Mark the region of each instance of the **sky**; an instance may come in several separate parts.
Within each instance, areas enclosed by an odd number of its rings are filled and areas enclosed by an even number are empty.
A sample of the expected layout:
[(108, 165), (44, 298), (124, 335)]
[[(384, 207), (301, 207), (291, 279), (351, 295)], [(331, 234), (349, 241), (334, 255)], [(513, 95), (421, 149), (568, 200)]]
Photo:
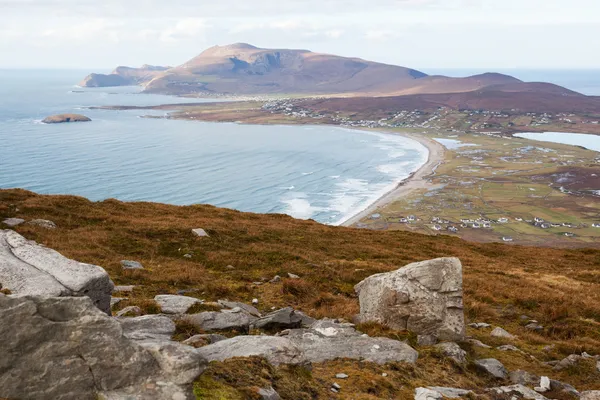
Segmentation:
[(143, 64), (178, 65), (195, 56), (208, 47), (243, 42), (266, 48), (296, 48), (361, 58), (419, 69), (462, 68), (500, 69), (515, 68), (600, 68), (600, 53), (597, 41), (600, 36), (600, 1), (592, 0), (209, 0), (0, 0), (0, 68), (72, 68), (109, 70), (118, 65), (139, 66)]

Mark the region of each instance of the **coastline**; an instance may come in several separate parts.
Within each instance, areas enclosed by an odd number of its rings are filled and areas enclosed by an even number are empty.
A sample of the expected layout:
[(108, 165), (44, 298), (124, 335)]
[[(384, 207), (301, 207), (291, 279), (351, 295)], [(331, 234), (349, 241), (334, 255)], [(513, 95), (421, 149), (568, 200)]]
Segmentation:
[(427, 179), (444, 160), (446, 150), (443, 145), (429, 138), (416, 134), (400, 132), (394, 132), (382, 130), (377, 130), (377, 132), (386, 134), (402, 136), (417, 141), (428, 149), (428, 159), (419, 169), (413, 172), (406, 178), (398, 183), (396, 187), (379, 198), (364, 209), (345, 221), (338, 225), (348, 227), (352, 226), (364, 218), (380, 209), (418, 189), (429, 189), (432, 185)]

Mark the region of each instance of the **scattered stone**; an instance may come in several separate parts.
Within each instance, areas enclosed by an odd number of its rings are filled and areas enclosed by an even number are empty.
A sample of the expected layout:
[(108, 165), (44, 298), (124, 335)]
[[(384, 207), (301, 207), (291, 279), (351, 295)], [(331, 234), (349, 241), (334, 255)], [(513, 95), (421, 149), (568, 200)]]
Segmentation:
[(133, 285), (120, 285), (118, 286), (114, 286), (113, 291), (113, 293), (126, 292), (133, 292), (133, 290), (135, 286)]
[(541, 376), (539, 386), (534, 388), (535, 391), (540, 393), (544, 393), (551, 390), (551, 386), (550, 379), (545, 376)]
[(317, 320), (307, 315), (300, 311), (295, 311), (295, 314), (301, 318), (302, 319), (301, 323), (301, 327), (304, 328), (308, 328), (313, 325), (316, 321)]
[(536, 332), (541, 332), (545, 329), (544, 328), (543, 326), (533, 322), (525, 326), (525, 328)]
[(215, 331), (235, 330), (243, 332), (248, 332), (251, 324), (257, 320), (257, 318), (244, 312), (235, 313), (215, 312), (203, 312), (201, 313), (188, 315), (184, 315), (183, 319), (196, 327), (196, 328), (206, 332)]
[(263, 400), (281, 400), (281, 398), (277, 392), (271, 387), (267, 388), (260, 388), (258, 391), (258, 395), (262, 397), (260, 398)]
[(225, 268), (229, 270), (233, 270), (236, 268), (234, 267), (235, 266), (229, 265), (225, 267)]
[(118, 318), (117, 320), (121, 325), (124, 336), (130, 339), (138, 341), (150, 340), (161, 341), (166, 341), (170, 340), (176, 329), (175, 323), (169, 318), (165, 316), (155, 315), (145, 315), (140, 317), (128, 318)]
[(278, 330), (300, 328), (302, 323), (302, 318), (296, 314), (292, 307), (287, 307), (268, 314), (254, 321), (252, 325), (257, 329), (270, 330)]
[(381, 373), (382, 377), (386, 377), (389, 375), (386, 373), (382, 373), (382, 375)]
[(341, 373), (337, 373), (335, 377), (338, 379), (347, 379), (349, 376), (347, 374)]
[(523, 370), (517, 370), (510, 372), (509, 377), (510, 381), (514, 384), (529, 386), (536, 384), (540, 381), (540, 377)]
[(256, 298), (255, 298), (252, 300), (252, 304), (255, 305), (259, 304), (259, 300)]
[(398, 330), (407, 330), (420, 334), (431, 334), (442, 340), (464, 341), (465, 330), (462, 290), (462, 266), (458, 258), (440, 258), (411, 264), (392, 272), (373, 275), (355, 286), (360, 302), (360, 314), (357, 319), (360, 322), (374, 321)]
[(281, 281), (281, 277), (278, 275), (277, 274), (274, 278), (269, 281), (269, 283), (277, 283)]
[(198, 228), (196, 229), (192, 229), (192, 233), (198, 237), (209, 237), (208, 233), (203, 229), (202, 228)]
[(511, 345), (503, 345), (498, 347), (495, 349), (502, 351), (508, 351), (523, 352), (515, 346)]
[(583, 359), (583, 357), (579, 355), (575, 354), (572, 354), (559, 361), (553, 368), (555, 371), (559, 371), (576, 365)]
[(224, 313), (241, 313), (243, 310), (239, 307), (235, 307), (231, 309), (227, 309), (221, 311)]
[(62, 297), (69, 296), (80, 297), (84, 296), (91, 298), (98, 308), (110, 315), (110, 300), (114, 285), (105, 270), (98, 266), (78, 262), (67, 258), (55, 251), (28, 240), (14, 231), (10, 230), (0, 230), (0, 281), (5, 289), (10, 290), (13, 295), (37, 295), (51, 297)]
[(476, 329), (483, 329), (490, 328), (491, 326), (490, 324), (486, 323), (470, 323), (469, 326)]
[(581, 393), (581, 395), (580, 400), (600, 400), (600, 390), (594, 390), (592, 391), (586, 391)]
[(517, 384), (518, 385), (506, 386), (498, 387), (490, 389), (491, 392), (498, 394), (515, 395), (519, 395), (521, 398), (531, 400), (549, 400), (542, 395), (523, 385)]
[(219, 300), (218, 303), (219, 304), (224, 307), (229, 309), (233, 309), (237, 307), (241, 308), (243, 310), (247, 313), (251, 315), (256, 317), (260, 317), (262, 315), (261, 314), (258, 309), (250, 305), (248, 305), (244, 303), (225, 300)]
[(125, 298), (115, 297), (111, 297), (110, 302), (110, 307), (112, 308), (119, 303), (124, 300), (125, 300)]
[(336, 389), (332, 387), (331, 389), (330, 387), (330, 391), (334, 393), (338, 393), (340, 392)]
[(191, 337), (182, 342), (182, 343), (196, 348), (216, 343), (223, 340), (228, 339), (225, 336), (217, 334), (199, 334)]
[(24, 219), (16, 218), (6, 218), (8, 219), (4, 219), (3, 222), (4, 224), (10, 227), (14, 227), (19, 225), (25, 222), (25, 220)]
[(438, 338), (434, 335), (418, 335), (417, 338), (417, 344), (420, 346), (430, 346), (434, 345), (438, 342)]
[(498, 379), (508, 379), (508, 373), (504, 365), (497, 360), (492, 358), (487, 359), (481, 359), (475, 361), (475, 365), (480, 369), (490, 375)]
[(473, 393), (472, 391), (463, 389), (443, 387), (428, 387), (427, 389), (435, 391), (441, 394), (442, 395), (446, 398), (461, 398), (468, 395)]
[(222, 361), (236, 357), (245, 357), (258, 356), (263, 357), (269, 361), (272, 365), (287, 364), (305, 364), (305, 358), (301, 349), (288, 339), (283, 337), (267, 336), (236, 336), (236, 337), (218, 342), (210, 345), (199, 348), (197, 352), (210, 362), (213, 361)]
[(556, 347), (555, 343), (550, 345), (544, 346), (542, 349), (542, 351), (546, 352), (550, 352), (554, 350)]
[(440, 393), (436, 391), (430, 389), (424, 388), (416, 388), (415, 393), (414, 400), (436, 400), (443, 399), (443, 395)]
[(199, 299), (191, 297), (178, 295), (158, 295), (154, 297), (155, 302), (160, 306), (162, 312), (166, 314), (183, 314), (187, 312), (191, 307), (199, 303), (203, 303)]
[(341, 386), (338, 384), (334, 382), (332, 385), (332, 387), (338, 391), (341, 390)]
[(502, 328), (498, 327), (496, 327), (490, 334), (490, 336), (499, 338), (514, 339), (517, 337), (513, 335), (508, 332)]
[(286, 274), (288, 275), (288, 278), (293, 279), (299, 279), (301, 278), (297, 275), (290, 273)]
[(186, 254), (182, 257), (190, 259), (193, 257), (192, 254)]
[(476, 339), (467, 339), (467, 343), (469, 343), (474, 346), (477, 347), (488, 349), (491, 349), (492, 347)]
[(52, 221), (43, 219), (35, 219), (31, 221), (30, 221), (26, 224), (31, 225), (32, 225), (40, 227), (47, 229), (56, 229), (57, 225)]
[(441, 343), (435, 346), (444, 356), (450, 359), (459, 365), (463, 365), (467, 363), (467, 357), (466, 359), (467, 352), (462, 349), (458, 344), (451, 342), (444, 342), (446, 343)]
[(128, 306), (117, 312), (116, 316), (118, 317), (135, 316), (139, 316), (142, 314), (142, 310), (137, 306)]
[(140, 263), (136, 261), (126, 260), (121, 260), (121, 265), (124, 270), (139, 270), (144, 269), (143, 265)]
[(83, 122), (89, 122), (92, 120), (88, 117), (80, 114), (75, 114), (69, 113), (67, 114), (59, 114), (50, 116), (43, 119), (41, 123), (48, 124), (64, 123)]

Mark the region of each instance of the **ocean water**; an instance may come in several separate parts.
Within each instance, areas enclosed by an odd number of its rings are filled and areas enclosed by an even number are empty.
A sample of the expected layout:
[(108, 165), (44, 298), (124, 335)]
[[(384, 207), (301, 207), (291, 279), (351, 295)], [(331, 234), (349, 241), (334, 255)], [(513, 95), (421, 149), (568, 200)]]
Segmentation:
[(533, 140), (572, 145), (581, 146), (594, 151), (600, 152), (600, 136), (588, 134), (571, 133), (563, 132), (545, 132), (541, 133), (537, 132), (538, 133), (525, 133), (515, 134), (514, 136)]
[[(257, 126), (139, 118), (143, 115), (164, 115), (163, 111), (125, 111), (89, 110), (84, 107), (103, 105), (146, 105), (185, 102), (182, 98), (140, 94), (138, 88), (81, 89), (73, 85), (86, 75), (86, 71), (0, 71), (0, 188), (23, 188), (45, 194), (74, 194), (97, 200), (111, 198), (162, 202), (181, 205), (202, 203), (260, 213), (286, 213), (298, 218), (311, 218), (324, 223), (338, 224), (366, 207), (423, 164), (427, 158), (427, 150), (419, 143), (399, 136), (317, 126)], [(68, 112), (84, 113), (94, 121), (87, 123), (45, 125), (40, 122), (45, 116)]]

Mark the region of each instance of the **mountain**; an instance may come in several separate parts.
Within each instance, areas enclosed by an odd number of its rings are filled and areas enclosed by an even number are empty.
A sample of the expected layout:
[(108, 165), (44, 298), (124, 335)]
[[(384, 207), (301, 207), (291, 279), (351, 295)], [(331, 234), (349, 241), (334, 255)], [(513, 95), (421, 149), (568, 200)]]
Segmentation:
[(109, 74), (99, 74), (93, 73), (89, 75), (80, 82), (78, 86), (85, 87), (105, 87), (122, 86), (139, 85), (148, 82), (166, 70), (170, 69), (170, 67), (165, 67), (148, 65), (147, 64), (139, 68), (133, 68), (125, 66), (119, 66)]

